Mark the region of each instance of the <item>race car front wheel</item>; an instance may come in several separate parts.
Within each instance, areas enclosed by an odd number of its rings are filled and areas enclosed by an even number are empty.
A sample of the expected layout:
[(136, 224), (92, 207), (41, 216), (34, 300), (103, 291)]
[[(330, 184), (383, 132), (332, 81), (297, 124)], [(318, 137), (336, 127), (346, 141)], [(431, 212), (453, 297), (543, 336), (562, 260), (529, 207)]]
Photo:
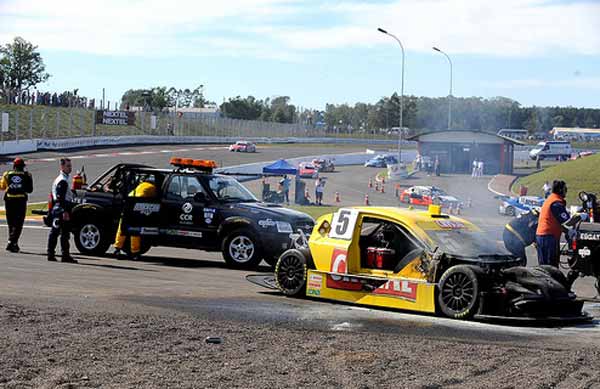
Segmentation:
[(257, 268), (262, 259), (262, 255), (256, 235), (249, 228), (240, 228), (229, 233), (223, 243), (222, 252), (226, 263), (233, 268), (242, 269), (253, 269)]
[(448, 317), (458, 319), (466, 319), (471, 317), (476, 313), (479, 303), (479, 284), (477, 275), (473, 269), (466, 265), (458, 265), (450, 268), (444, 272), (440, 279), (437, 300), (440, 308), (443, 314)]
[(296, 249), (290, 249), (283, 253), (277, 262), (275, 269), (275, 280), (278, 287), (286, 296), (301, 296), (305, 294), (306, 287), (307, 267), (307, 261), (303, 253)]
[(110, 245), (111, 241), (105, 227), (101, 224), (96, 222), (84, 222), (76, 226), (74, 233), (75, 243), (80, 253), (88, 255), (103, 255), (107, 250)]

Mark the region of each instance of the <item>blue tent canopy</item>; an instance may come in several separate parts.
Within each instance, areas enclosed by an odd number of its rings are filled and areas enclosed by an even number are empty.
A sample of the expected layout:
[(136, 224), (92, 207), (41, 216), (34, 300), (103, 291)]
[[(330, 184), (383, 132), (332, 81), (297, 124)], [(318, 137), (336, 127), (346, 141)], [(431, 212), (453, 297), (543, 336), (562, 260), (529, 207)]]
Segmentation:
[(285, 160), (281, 159), (271, 164), (263, 167), (263, 173), (280, 174), (297, 174), (297, 169), (292, 165)]

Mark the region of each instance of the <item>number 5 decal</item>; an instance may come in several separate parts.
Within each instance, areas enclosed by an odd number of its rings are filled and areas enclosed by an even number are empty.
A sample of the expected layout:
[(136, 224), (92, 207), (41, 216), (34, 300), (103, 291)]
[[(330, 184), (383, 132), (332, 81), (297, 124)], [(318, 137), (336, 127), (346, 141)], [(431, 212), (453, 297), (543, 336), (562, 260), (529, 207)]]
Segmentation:
[(349, 240), (352, 238), (358, 215), (358, 210), (350, 209), (341, 209), (334, 213), (332, 221), (332, 226), (329, 235), (330, 238), (333, 238)]

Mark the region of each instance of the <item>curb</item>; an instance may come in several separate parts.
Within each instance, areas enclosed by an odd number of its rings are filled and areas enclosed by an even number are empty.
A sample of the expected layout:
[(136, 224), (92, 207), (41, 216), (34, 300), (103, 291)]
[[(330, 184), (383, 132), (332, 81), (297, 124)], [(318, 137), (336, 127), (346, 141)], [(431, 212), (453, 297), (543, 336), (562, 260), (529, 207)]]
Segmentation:
[(496, 174), (488, 183), (487, 188), (488, 190), (496, 195), (501, 196), (510, 196), (512, 186), (514, 183), (519, 177), (515, 176), (509, 185), (508, 190), (509, 190), (509, 194), (503, 193), (498, 192), (491, 188), (491, 186), (492, 182), (496, 179), (497, 175)]

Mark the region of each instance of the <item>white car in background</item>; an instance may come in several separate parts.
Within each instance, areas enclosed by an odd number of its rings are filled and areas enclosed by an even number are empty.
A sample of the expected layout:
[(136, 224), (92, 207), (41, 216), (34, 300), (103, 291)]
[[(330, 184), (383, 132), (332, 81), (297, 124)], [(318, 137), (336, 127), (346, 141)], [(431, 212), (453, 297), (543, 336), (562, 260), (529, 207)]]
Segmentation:
[(529, 153), (530, 158), (534, 160), (539, 157), (540, 160), (549, 159), (554, 159), (561, 160), (565, 161), (570, 158), (573, 151), (570, 142), (566, 141), (545, 141), (543, 142), (539, 142)]

